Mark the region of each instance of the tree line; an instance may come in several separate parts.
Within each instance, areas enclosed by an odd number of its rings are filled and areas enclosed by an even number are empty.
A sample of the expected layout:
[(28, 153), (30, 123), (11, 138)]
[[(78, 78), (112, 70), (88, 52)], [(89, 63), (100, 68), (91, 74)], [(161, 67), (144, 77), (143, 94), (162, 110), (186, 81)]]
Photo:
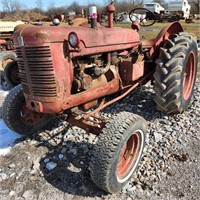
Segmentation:
[[(3, 15), (7, 14), (22, 13), (28, 11), (33, 11), (33, 12), (42, 14), (47, 16), (57, 14), (62, 14), (67, 15), (69, 11), (73, 11), (77, 12), (75, 13), (80, 15), (82, 8), (86, 8), (90, 5), (89, 0), (88, 0), (88, 4), (83, 6), (76, 1), (73, 1), (69, 6), (65, 6), (57, 7), (55, 2), (54, 0), (50, 1), (50, 2), (47, 9), (45, 11), (44, 6), (44, 0), (35, 0), (35, 7), (31, 9), (28, 8), (27, 5), (22, 3), (17, 0), (1, 0), (2, 8), (3, 8), (2, 13)], [(144, 0), (119, 0), (115, 2), (116, 12), (118, 13), (126, 11), (128, 12), (134, 8), (137, 7), (142, 7), (143, 1)], [(191, 5), (191, 14), (199, 14), (200, 12), (200, 0), (188, 0), (190, 5)], [(111, 0), (104, 0), (103, 2), (104, 6), (100, 5), (97, 5), (98, 9), (98, 12), (102, 13), (103, 11), (105, 14), (105, 5), (109, 4)], [(167, 3), (163, 0), (153, 0), (153, 2), (155, 2), (160, 3), (163, 7), (167, 9)]]

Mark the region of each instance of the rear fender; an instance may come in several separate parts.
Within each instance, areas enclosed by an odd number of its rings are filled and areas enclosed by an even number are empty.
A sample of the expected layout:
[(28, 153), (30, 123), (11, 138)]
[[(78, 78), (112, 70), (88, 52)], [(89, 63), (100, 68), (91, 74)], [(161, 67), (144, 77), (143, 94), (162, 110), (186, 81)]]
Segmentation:
[[(150, 58), (151, 56), (152, 60), (154, 60), (158, 58), (159, 54), (160, 47), (164, 46), (163, 45), (165, 40), (167, 39), (172, 35), (176, 34), (180, 32), (183, 32), (183, 29), (179, 22), (174, 22), (168, 25), (169, 26), (164, 27), (153, 41), (153, 42), (153, 46), (151, 43), (152, 48), (151, 46), (150, 53)], [(151, 42), (150, 40), (145, 42), (146, 45)]]

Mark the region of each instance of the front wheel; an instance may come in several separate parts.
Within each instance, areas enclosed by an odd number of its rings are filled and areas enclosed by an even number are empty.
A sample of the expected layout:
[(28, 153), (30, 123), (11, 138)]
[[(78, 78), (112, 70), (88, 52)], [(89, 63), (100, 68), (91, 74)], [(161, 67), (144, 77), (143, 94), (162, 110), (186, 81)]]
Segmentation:
[(14, 61), (15, 61), (17, 56), (16, 55), (14, 52), (10, 51), (4, 51), (6, 52), (1, 52), (0, 55), (0, 85), (1, 83), (2, 87), (4, 90), (8, 90), (12, 88), (13, 86), (13, 85), (6, 81), (4, 77), (4, 72), (5, 68), (9, 62)]
[(17, 61), (11, 61), (13, 62), (9, 62), (6, 66), (4, 70), (4, 75), (3, 73), (4, 78), (7, 82), (8, 83), (13, 87), (19, 84), (20, 84), (20, 83), (19, 71)]
[(197, 69), (197, 45), (195, 37), (191, 34), (182, 32), (171, 37), (164, 42), (164, 46), (160, 49), (160, 53), (159, 57), (157, 61), (157, 65), (156, 70), (154, 75), (155, 81), (154, 89), (155, 93), (155, 97), (154, 99), (156, 103), (159, 110), (169, 113), (180, 113), (187, 109), (189, 105), (193, 92), (196, 77)]
[(49, 115), (41, 113), (38, 113), (30, 110), (26, 107), (25, 98), (23, 94), (23, 90), (21, 84), (12, 89), (8, 95), (6, 97), (3, 104), (2, 113), (2, 117), (6, 125), (13, 131), (20, 134), (25, 135), (30, 135), (44, 127), (52, 117)]
[(102, 189), (110, 193), (114, 193), (120, 191), (127, 183), (130, 179), (132, 175), (135, 171), (138, 165), (142, 155), (145, 143), (146, 123), (143, 118), (131, 113), (125, 112), (121, 112), (110, 120), (103, 129), (95, 146), (93, 150), (91, 160), (90, 167), (91, 177), (95, 184)]

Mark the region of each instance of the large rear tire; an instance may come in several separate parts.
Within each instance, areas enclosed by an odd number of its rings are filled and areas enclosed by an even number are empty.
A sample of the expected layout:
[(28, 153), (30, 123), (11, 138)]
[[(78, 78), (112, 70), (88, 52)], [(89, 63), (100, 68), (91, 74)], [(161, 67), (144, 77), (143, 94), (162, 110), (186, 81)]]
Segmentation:
[(45, 126), (53, 116), (49, 115), (32, 111), (27, 108), (26, 107), (25, 98), (23, 94), (23, 90), (21, 84), (17, 85), (19, 86), (14, 87), (6, 97), (3, 104), (2, 113), (2, 117), (6, 125), (13, 131), (23, 135), (30, 135), (36, 132)]
[(197, 64), (198, 52), (196, 40), (194, 36), (188, 33), (182, 32), (171, 37), (164, 42), (164, 46), (160, 50), (160, 54), (158, 60), (156, 61), (157, 65), (156, 70), (154, 75), (155, 81), (154, 87), (155, 95), (154, 99), (157, 105), (158, 109), (167, 113), (180, 113), (186, 110), (189, 105), (193, 92), (196, 77), (197, 69)]
[(91, 177), (95, 184), (103, 190), (110, 193), (114, 193), (120, 191), (127, 183), (130, 179), (132, 175), (135, 171), (137, 167), (142, 155), (145, 142), (146, 123), (143, 118), (128, 112), (121, 112), (110, 120), (103, 129), (95, 146), (93, 150), (91, 159), (90, 166)]

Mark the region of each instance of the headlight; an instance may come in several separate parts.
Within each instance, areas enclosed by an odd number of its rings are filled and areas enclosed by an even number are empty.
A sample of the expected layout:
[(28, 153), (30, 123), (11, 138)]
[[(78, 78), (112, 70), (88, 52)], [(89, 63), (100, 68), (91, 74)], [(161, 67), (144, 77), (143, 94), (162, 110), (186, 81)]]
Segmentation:
[(74, 48), (78, 48), (79, 46), (80, 40), (78, 36), (75, 32), (71, 32), (68, 37), (68, 39), (70, 46)]

